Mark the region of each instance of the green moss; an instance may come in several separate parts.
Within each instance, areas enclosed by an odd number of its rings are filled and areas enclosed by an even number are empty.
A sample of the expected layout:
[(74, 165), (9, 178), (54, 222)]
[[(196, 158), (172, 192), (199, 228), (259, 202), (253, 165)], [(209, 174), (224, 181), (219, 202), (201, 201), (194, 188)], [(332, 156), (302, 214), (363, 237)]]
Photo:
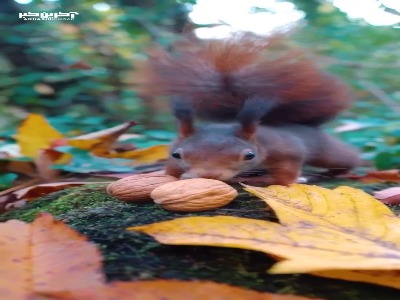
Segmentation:
[[(85, 235), (99, 246), (104, 258), (104, 270), (109, 280), (133, 280), (165, 278), (210, 280), (262, 291), (288, 294), (289, 293), (332, 300), (373, 300), (377, 299), (394, 300), (399, 298), (398, 290), (367, 284), (320, 278), (306, 275), (270, 275), (265, 272), (275, 261), (261, 252), (237, 249), (193, 246), (169, 246), (160, 244), (150, 237), (143, 234), (126, 231), (127, 227), (134, 226), (194, 215), (227, 215), (275, 221), (276, 217), (264, 202), (242, 191), (238, 198), (227, 206), (215, 211), (196, 213), (174, 213), (165, 211), (152, 203), (132, 204), (121, 202), (106, 194), (103, 186), (82, 186), (61, 191), (42, 198), (22, 208), (1, 216), (1, 220), (16, 218), (30, 221), (38, 211), (46, 211), (51, 213)], [(341, 182), (330, 182), (331, 186), (346, 185)], [(373, 185), (365, 186), (370, 192), (375, 189)]]
[(87, 185), (68, 189), (57, 192), (33, 201), (20, 209), (14, 210), (6, 213), (0, 216), (0, 222), (9, 219), (19, 219), (25, 221), (30, 222), (41, 212), (47, 212), (57, 216), (70, 211), (74, 211), (87, 208), (88, 207), (95, 207), (104, 202), (116, 201), (113, 197), (103, 194), (98, 192), (104, 190), (104, 185), (94, 184), (92, 185)]

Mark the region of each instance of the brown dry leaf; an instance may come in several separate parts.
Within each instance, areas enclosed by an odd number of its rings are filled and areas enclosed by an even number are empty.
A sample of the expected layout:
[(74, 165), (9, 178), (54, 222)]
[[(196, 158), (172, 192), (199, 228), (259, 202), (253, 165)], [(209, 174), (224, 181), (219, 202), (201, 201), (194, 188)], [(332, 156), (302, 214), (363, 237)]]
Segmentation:
[(43, 116), (36, 114), (30, 114), (25, 120), (19, 127), (15, 138), (21, 149), (22, 155), (33, 158), (37, 156), (38, 152), (42, 149), (47, 149), (55, 140), (63, 138), (63, 135), (51, 126), (48, 122)]
[(24, 200), (30, 200), (55, 192), (71, 187), (82, 186), (80, 185), (89, 184), (92, 182), (56, 182), (52, 183), (40, 184), (24, 188), (13, 192), (14, 196), (15, 194), (19, 200), (23, 199)]
[(288, 295), (280, 295), (268, 293), (263, 293), (212, 282), (187, 281), (171, 280), (155, 280), (153, 281), (125, 282), (116, 282), (107, 286), (94, 290), (93, 289), (66, 293), (56, 293), (52, 295), (61, 300), (140, 300), (219, 300), (305, 300), (310, 298)]
[(6, 212), (10, 206), (19, 201), (15, 195), (11, 193), (10, 194), (2, 195), (0, 195), (0, 214)]
[(120, 153), (115, 153), (103, 156), (110, 158), (117, 158), (134, 159), (134, 163), (151, 163), (168, 158), (169, 154), (169, 145), (156, 145), (147, 148), (128, 151)]
[(375, 198), (376, 198), (384, 203), (389, 204), (400, 204), (400, 187), (392, 187), (380, 191), (374, 192), (374, 194)]
[[(315, 186), (295, 184), (289, 187), (277, 186), (262, 188), (247, 186), (246, 190), (260, 197), (273, 209), (280, 220), (280, 224), (267, 221), (224, 216), (210, 217), (190, 217), (142, 226), (130, 228), (132, 230), (143, 232), (152, 236), (162, 243), (178, 245), (206, 245), (250, 249), (264, 252), (283, 259), (269, 270), (270, 273), (280, 274), (287, 273), (311, 273), (349, 280), (375, 283), (400, 288), (398, 277), (400, 265), (400, 220), (383, 204), (364, 192), (350, 187), (341, 187), (331, 190)], [(377, 273), (381, 274), (377, 280)]]
[(391, 170), (377, 171), (373, 171), (366, 173), (368, 174), (362, 175), (346, 175), (342, 177), (355, 180), (358, 180), (364, 183), (368, 183), (389, 182), (395, 182), (400, 183), (400, 174), (399, 170), (395, 169)]
[(90, 182), (59, 182), (43, 184), (31, 185), (39, 181), (37, 180), (32, 180), (17, 186), (0, 192), (0, 213), (2, 213), (13, 208), (19, 207), (23, 206), (27, 202), (35, 199), (49, 194), (55, 192), (71, 187), (82, 186), (80, 185), (92, 183)]
[(61, 173), (60, 170), (52, 169), (52, 167), (56, 162), (58, 160), (64, 156), (69, 158), (70, 156), (57, 151), (52, 149), (41, 149), (38, 153), (34, 160), (34, 163), (36, 167), (37, 174), (39, 178), (46, 182), (53, 181), (57, 179)]
[(63, 223), (55, 220), (48, 214), (40, 216), (31, 225), (14, 219), (0, 224), (0, 294), (2, 299), (24, 300), (33, 299), (36, 294), (55, 292), (63, 292), (86, 288), (100, 288), (104, 283), (104, 277), (101, 271), (101, 257), (95, 245), (88, 242), (87, 238), (71, 229)]
[(24, 174), (30, 177), (35, 177), (37, 173), (36, 172), (34, 163), (30, 161), (1, 161), (0, 164), (0, 173), (2, 172), (7, 173), (7, 172)]

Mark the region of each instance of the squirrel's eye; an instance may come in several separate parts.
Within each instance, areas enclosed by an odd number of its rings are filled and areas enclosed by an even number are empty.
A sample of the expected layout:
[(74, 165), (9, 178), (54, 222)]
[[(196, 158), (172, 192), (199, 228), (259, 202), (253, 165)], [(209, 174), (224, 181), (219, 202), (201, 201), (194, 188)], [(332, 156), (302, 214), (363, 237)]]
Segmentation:
[(245, 153), (243, 157), (244, 160), (252, 160), (255, 156), (255, 155), (252, 151), (248, 151), (250, 152)]
[(176, 151), (177, 152), (174, 152), (170, 155), (173, 157), (177, 159), (181, 159), (182, 157), (180, 153)]

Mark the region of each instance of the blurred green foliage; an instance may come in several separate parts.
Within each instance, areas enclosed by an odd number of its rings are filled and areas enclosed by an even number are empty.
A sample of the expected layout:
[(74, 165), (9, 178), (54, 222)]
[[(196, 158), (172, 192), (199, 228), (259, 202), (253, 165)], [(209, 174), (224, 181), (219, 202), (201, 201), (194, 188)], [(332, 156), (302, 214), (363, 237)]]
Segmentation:
[[(97, 130), (111, 123), (133, 120), (141, 122), (148, 129), (173, 129), (170, 114), (165, 113), (166, 105), (153, 102), (144, 104), (131, 85), (132, 67), (135, 61), (145, 59), (145, 52), (153, 41), (167, 46), (184, 27), (193, 0), (153, 0), (149, 1), (129, 0), (111, 0), (106, 2), (112, 7), (107, 11), (94, 10), (92, 6), (100, 1), (41, 1), (37, 0), (28, 5), (18, 5), (12, 0), (2, 0), (0, 6), (0, 130), (10, 130), (29, 112), (39, 112), (53, 117), (52, 121), (68, 128), (68, 131), (89, 131)], [(364, 158), (374, 160), (379, 168), (400, 167), (400, 133), (398, 116), (400, 112), (400, 51), (399, 28), (384, 26), (372, 26), (361, 20), (351, 20), (328, 1), (306, 0), (289, 0), (306, 14), (295, 35), (295, 41), (322, 57), (320, 61), (325, 67), (342, 78), (353, 87), (357, 101), (354, 108), (329, 126), (329, 131), (344, 125), (354, 128), (340, 133), (342, 138), (362, 149)], [(80, 15), (73, 21), (23, 21), (18, 18), (18, 11), (42, 12), (75, 11)], [(254, 13), (264, 10), (255, 8)]]
[(350, 130), (344, 130), (339, 136), (361, 149), (363, 158), (373, 161), (378, 169), (400, 168), (400, 51), (399, 28), (387, 26), (373, 26), (362, 20), (351, 20), (327, 1), (321, 4), (312, 6), (310, 1), (293, 0), (301, 8), (306, 9), (307, 24), (296, 37), (299, 43), (322, 56), (321, 60), (331, 72), (339, 76), (352, 87), (357, 100), (352, 110), (345, 113), (337, 121), (330, 125), (332, 130), (341, 125), (347, 125)]
[[(0, 123), (0, 128), (16, 126), (12, 122), (14, 118), (21, 119), (25, 112), (37, 112), (55, 116), (61, 115), (66, 119), (73, 119), (78, 128), (84, 126), (87, 118), (96, 119), (99, 125), (108, 121), (121, 121), (133, 119), (137, 121), (157, 124), (166, 123), (165, 114), (160, 114), (155, 117), (152, 105), (145, 106), (132, 88), (130, 81), (133, 62), (145, 58), (144, 52), (152, 41), (167, 45), (174, 37), (174, 32), (180, 31), (186, 20), (186, 6), (171, 0), (137, 1), (108, 1), (111, 7), (109, 11), (99, 11), (92, 8), (98, 1), (35, 1), (27, 5), (18, 5), (12, 0), (5, 0), (0, 3), (0, 45), (0, 115), (5, 117)], [(73, 21), (24, 21), (18, 18), (18, 11), (27, 12), (66, 12), (75, 11), (80, 13)]]

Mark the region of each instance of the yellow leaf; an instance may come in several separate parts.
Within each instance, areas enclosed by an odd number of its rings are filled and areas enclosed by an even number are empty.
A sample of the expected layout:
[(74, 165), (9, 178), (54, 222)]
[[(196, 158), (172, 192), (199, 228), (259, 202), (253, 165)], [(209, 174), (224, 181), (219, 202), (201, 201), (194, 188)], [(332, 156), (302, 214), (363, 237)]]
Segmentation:
[[(362, 191), (348, 187), (341, 187), (331, 190), (319, 187), (295, 184), (290, 187), (276, 186), (261, 188), (247, 186), (246, 190), (260, 197), (273, 209), (280, 220), (280, 224), (266, 221), (224, 216), (212, 217), (191, 217), (131, 228), (129, 229), (144, 232), (151, 235), (161, 242), (168, 244), (203, 245), (232, 247), (262, 251), (282, 259), (268, 271), (272, 273), (315, 273), (322, 276), (369, 282), (400, 288), (400, 284), (396, 270), (400, 270), (400, 220), (383, 204)], [(379, 280), (374, 280), (377, 272), (383, 275)], [(375, 272), (359, 272), (363, 270)]]
[(68, 146), (69, 145), (83, 150), (90, 150), (102, 143), (103, 142), (99, 139), (87, 139), (89, 140), (72, 138), (67, 141)]
[(72, 146), (78, 148), (85, 150), (90, 150), (96, 152), (95, 154), (106, 153), (110, 150), (111, 145), (113, 145), (122, 134), (123, 134), (129, 129), (137, 123), (134, 122), (127, 122), (116, 126), (102, 130), (83, 135), (68, 139), (67, 143)]
[(36, 114), (30, 114), (25, 120), (19, 128), (15, 138), (21, 149), (21, 154), (28, 157), (35, 158), (40, 150), (49, 148), (53, 141), (63, 138), (63, 135), (51, 126), (48, 122), (43, 116)]
[(164, 159), (168, 158), (169, 154), (169, 145), (156, 145), (147, 148), (128, 151), (106, 155), (103, 157), (113, 158), (117, 158), (134, 159), (136, 163), (152, 163)]

